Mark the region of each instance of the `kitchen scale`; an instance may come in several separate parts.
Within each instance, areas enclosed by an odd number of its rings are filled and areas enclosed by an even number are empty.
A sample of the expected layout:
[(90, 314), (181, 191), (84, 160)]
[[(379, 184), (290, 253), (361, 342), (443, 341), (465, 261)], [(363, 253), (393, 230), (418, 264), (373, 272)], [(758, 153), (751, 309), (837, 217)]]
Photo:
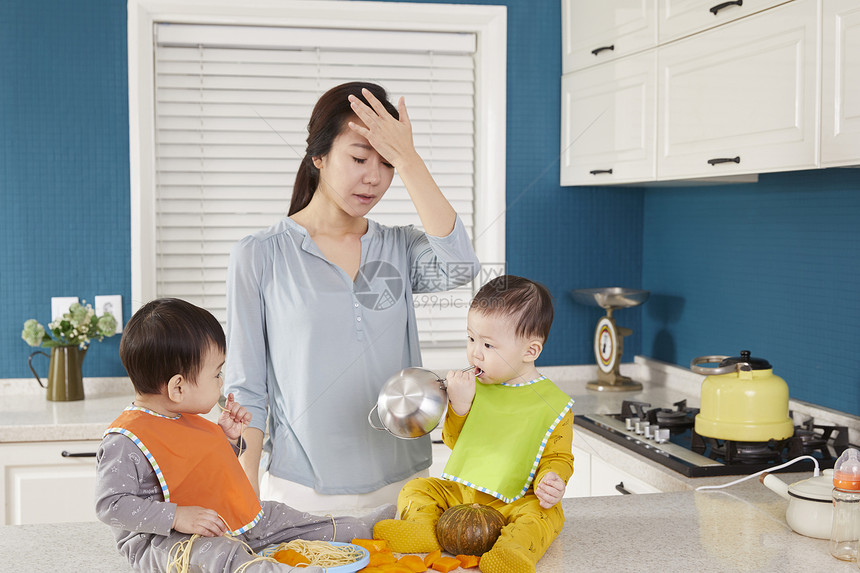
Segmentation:
[(598, 370), (598, 380), (586, 384), (587, 389), (601, 391), (634, 391), (642, 389), (642, 384), (622, 375), (619, 370), (623, 351), (623, 338), (632, 334), (632, 330), (617, 325), (612, 315), (614, 310), (641, 305), (650, 297), (650, 291), (629, 289), (618, 287), (578, 289), (572, 291), (574, 299), (579, 303), (590, 306), (597, 306), (606, 310), (606, 316), (600, 318), (595, 329), (594, 342), (594, 349)]

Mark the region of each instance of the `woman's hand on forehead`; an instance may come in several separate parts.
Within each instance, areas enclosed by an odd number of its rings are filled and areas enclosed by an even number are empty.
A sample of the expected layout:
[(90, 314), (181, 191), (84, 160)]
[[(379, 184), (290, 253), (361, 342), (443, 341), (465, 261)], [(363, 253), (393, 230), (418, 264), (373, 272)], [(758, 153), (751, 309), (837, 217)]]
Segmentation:
[(413, 143), (411, 122), (410, 122), (403, 97), (399, 98), (398, 105), (399, 119), (395, 119), (385, 108), (381, 102), (366, 88), (362, 93), (370, 104), (369, 106), (353, 95), (349, 96), (351, 107), (364, 126), (350, 121), (348, 125), (351, 130), (366, 138), (378, 153), (396, 168), (400, 165), (410, 156), (416, 154)]

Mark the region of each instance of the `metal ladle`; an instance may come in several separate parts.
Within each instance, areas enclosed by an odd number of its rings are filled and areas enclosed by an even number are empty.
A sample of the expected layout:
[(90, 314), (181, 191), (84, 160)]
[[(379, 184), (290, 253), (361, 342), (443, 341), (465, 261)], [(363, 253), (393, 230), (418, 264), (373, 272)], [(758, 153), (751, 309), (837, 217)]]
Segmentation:
[[(445, 379), (431, 371), (423, 368), (411, 367), (400, 371), (388, 379), (381, 389), (376, 404), (368, 414), (368, 422), (374, 429), (388, 432), (399, 439), (414, 439), (426, 435), (436, 428), (445, 415), (448, 401)], [(370, 418), (375, 410), (382, 426), (376, 426)], [(475, 368), (470, 366), (460, 371), (466, 372)]]

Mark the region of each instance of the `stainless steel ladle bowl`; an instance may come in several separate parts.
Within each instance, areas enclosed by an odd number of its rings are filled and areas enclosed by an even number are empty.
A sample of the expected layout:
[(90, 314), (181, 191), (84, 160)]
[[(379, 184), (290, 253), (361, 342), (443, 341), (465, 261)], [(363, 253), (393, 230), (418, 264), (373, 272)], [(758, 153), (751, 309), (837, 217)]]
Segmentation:
[[(375, 429), (388, 432), (397, 438), (406, 439), (414, 439), (426, 435), (436, 428), (445, 415), (448, 401), (445, 380), (433, 372), (423, 368), (411, 367), (400, 371), (388, 379), (381, 389), (376, 404), (368, 414), (368, 422)], [(370, 417), (375, 410), (383, 427), (375, 425)], [(465, 371), (474, 368), (470, 366)]]

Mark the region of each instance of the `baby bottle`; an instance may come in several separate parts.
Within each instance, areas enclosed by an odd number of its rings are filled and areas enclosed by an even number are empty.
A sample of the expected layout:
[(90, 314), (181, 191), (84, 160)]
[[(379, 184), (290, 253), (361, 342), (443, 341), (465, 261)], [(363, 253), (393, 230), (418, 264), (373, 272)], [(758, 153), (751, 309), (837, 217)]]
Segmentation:
[(860, 539), (860, 451), (849, 447), (841, 454), (834, 466), (834, 471), (832, 496), (833, 500), (833, 517), (829, 548), (832, 555), (838, 559), (846, 561), (856, 561), (858, 556), (858, 539)]

